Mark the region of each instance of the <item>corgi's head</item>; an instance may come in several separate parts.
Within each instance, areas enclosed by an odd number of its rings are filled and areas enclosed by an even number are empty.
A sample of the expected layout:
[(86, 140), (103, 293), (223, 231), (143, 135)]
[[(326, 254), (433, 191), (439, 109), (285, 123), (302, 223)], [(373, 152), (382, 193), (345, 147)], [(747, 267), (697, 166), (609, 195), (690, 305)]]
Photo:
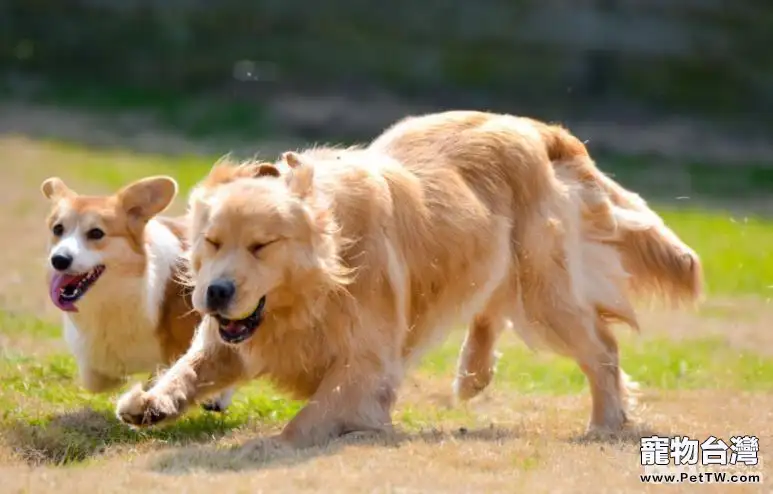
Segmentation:
[(191, 224), (190, 259), (194, 288), (193, 305), (200, 313), (212, 315), (218, 322), (221, 338), (228, 343), (235, 344), (247, 340), (263, 322), (265, 313), (277, 309), (301, 305), (302, 292), (314, 292), (316, 282), (330, 280), (341, 274), (335, 256), (335, 246), (330, 241), (332, 221), (313, 187), (313, 168), (301, 163), (301, 159), (292, 152), (284, 155), (286, 164), (259, 164), (251, 170), (252, 176), (219, 183), (206, 180), (193, 190), (189, 203)]
[(48, 229), (50, 233), (49, 250), (50, 287), (49, 292), (52, 301), (59, 309), (69, 312), (77, 311), (75, 304), (93, 287), (98, 284), (101, 276), (108, 270), (128, 274), (142, 270), (145, 264), (144, 253), (144, 229), (148, 221), (168, 207), (177, 194), (177, 184), (172, 178), (160, 176), (142, 179), (128, 185), (112, 196), (93, 196), (79, 195), (67, 186), (60, 178), (54, 177), (45, 180), (41, 186), (42, 193), (51, 203), (51, 210), (47, 220)]

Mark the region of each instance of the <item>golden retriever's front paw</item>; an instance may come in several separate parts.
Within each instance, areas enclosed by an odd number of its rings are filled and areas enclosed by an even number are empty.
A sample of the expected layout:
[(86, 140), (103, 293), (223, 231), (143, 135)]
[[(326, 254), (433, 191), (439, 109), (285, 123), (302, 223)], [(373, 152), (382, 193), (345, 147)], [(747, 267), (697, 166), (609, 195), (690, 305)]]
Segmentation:
[(176, 417), (179, 413), (173, 401), (169, 397), (157, 395), (157, 394), (143, 390), (142, 385), (138, 385), (123, 395), (119, 400), (116, 407), (116, 414), (119, 420), (129, 425), (138, 427), (151, 426), (170, 418)]

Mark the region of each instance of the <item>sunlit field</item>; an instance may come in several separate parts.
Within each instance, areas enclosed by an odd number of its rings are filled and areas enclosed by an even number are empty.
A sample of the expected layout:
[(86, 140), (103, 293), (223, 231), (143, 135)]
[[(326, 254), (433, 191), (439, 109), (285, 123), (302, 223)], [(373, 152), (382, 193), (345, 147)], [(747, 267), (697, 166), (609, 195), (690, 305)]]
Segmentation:
[[(256, 439), (276, 433), (301, 406), (274, 390), (267, 382), (256, 382), (241, 389), (225, 415), (196, 410), (169, 427), (136, 433), (113, 418), (115, 395), (90, 395), (79, 388), (75, 363), (63, 344), (58, 314), (48, 302), (44, 280), (46, 202), (38, 191), (41, 180), (55, 173), (80, 192), (111, 192), (132, 179), (153, 174), (174, 175), (183, 190), (174, 211), (182, 211), (185, 193), (218, 158), (149, 156), (122, 151), (95, 150), (73, 145), (9, 137), (0, 139), (0, 234), (6, 265), (0, 283), (0, 492), (116, 492), (131, 491), (208, 492), (296, 492), (318, 490), (326, 492), (604, 492), (655, 490), (663, 486), (640, 484), (640, 435), (686, 435), (702, 439), (709, 436), (754, 435), (760, 438), (761, 471), (767, 472), (767, 451), (773, 451), (773, 306), (773, 223), (751, 215), (699, 208), (690, 202), (653, 203), (676, 232), (703, 257), (707, 282), (707, 300), (693, 312), (643, 308), (641, 335), (620, 327), (623, 367), (641, 386), (640, 404), (630, 433), (610, 441), (592, 441), (582, 437), (591, 402), (584, 376), (571, 360), (530, 352), (513, 334), (503, 337), (497, 376), (488, 391), (465, 406), (451, 401), (451, 385), (463, 328), (427, 356), (402, 387), (395, 417), (399, 433), (393, 438), (343, 439), (327, 447), (289, 454), (267, 452)], [(758, 489), (754, 486), (703, 486), (701, 490)]]

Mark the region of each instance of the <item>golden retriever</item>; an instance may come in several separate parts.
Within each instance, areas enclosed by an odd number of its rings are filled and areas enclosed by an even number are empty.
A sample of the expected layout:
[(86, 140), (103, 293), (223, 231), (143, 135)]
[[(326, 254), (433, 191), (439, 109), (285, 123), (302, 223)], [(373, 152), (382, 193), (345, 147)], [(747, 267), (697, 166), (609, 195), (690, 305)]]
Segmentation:
[(519, 117), (471, 111), (455, 111), (407, 118), (393, 125), (366, 148), (320, 149), (284, 153), (278, 163), (257, 163), (230, 169), (222, 163), (189, 197), (190, 263), (194, 285), (193, 304), (204, 316), (190, 350), (150, 389), (134, 388), (118, 400), (117, 417), (140, 427), (181, 415), (189, 405), (242, 381), (265, 376), (308, 404), (283, 429), (278, 440), (296, 446), (316, 445), (349, 431), (384, 431), (392, 428), (391, 413), (399, 386), (409, 366), (461, 321), (472, 321), (460, 360), (456, 388), (461, 399), (473, 396), (490, 381), (496, 335), (511, 322), (529, 344), (542, 344), (575, 360), (589, 379), (592, 402), (590, 430), (617, 431), (627, 422), (628, 389), (610, 324), (618, 320), (638, 328), (632, 301), (636, 294), (664, 295), (667, 300), (698, 299), (702, 283), (699, 257), (673, 234), (642, 200), (596, 170), (583, 144), (562, 128)]

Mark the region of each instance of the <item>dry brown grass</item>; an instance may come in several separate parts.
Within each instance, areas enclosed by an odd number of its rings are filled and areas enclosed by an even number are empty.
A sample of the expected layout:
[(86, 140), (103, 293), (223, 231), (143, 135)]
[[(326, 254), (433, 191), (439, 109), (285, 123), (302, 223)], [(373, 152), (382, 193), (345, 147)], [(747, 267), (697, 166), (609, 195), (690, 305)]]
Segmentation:
[[(659, 393), (645, 397), (650, 409), (643, 414), (644, 425), (624, 439), (611, 442), (587, 440), (578, 436), (588, 412), (585, 397), (519, 397), (496, 391), (476, 407), (492, 424), (462, 431), (450, 424), (439, 424), (439, 430), (398, 435), (386, 438), (343, 439), (325, 448), (296, 452), (273, 450), (250, 434), (233, 437), (213, 445), (163, 449), (144, 454), (130, 450), (95, 463), (70, 468), (17, 466), (0, 469), (6, 492), (80, 492), (97, 489), (101, 492), (231, 492), (656, 492), (665, 487), (641, 484), (638, 444), (639, 434), (687, 434), (699, 438), (713, 434), (725, 437), (748, 429), (749, 424), (769, 424), (763, 429), (755, 428), (763, 445), (773, 441), (773, 429), (770, 425), (773, 395), (697, 391), (693, 392)], [(690, 486), (702, 492), (759, 492), (760, 486), (700, 486)], [(766, 477), (773, 473), (767, 464), (760, 469)]]

